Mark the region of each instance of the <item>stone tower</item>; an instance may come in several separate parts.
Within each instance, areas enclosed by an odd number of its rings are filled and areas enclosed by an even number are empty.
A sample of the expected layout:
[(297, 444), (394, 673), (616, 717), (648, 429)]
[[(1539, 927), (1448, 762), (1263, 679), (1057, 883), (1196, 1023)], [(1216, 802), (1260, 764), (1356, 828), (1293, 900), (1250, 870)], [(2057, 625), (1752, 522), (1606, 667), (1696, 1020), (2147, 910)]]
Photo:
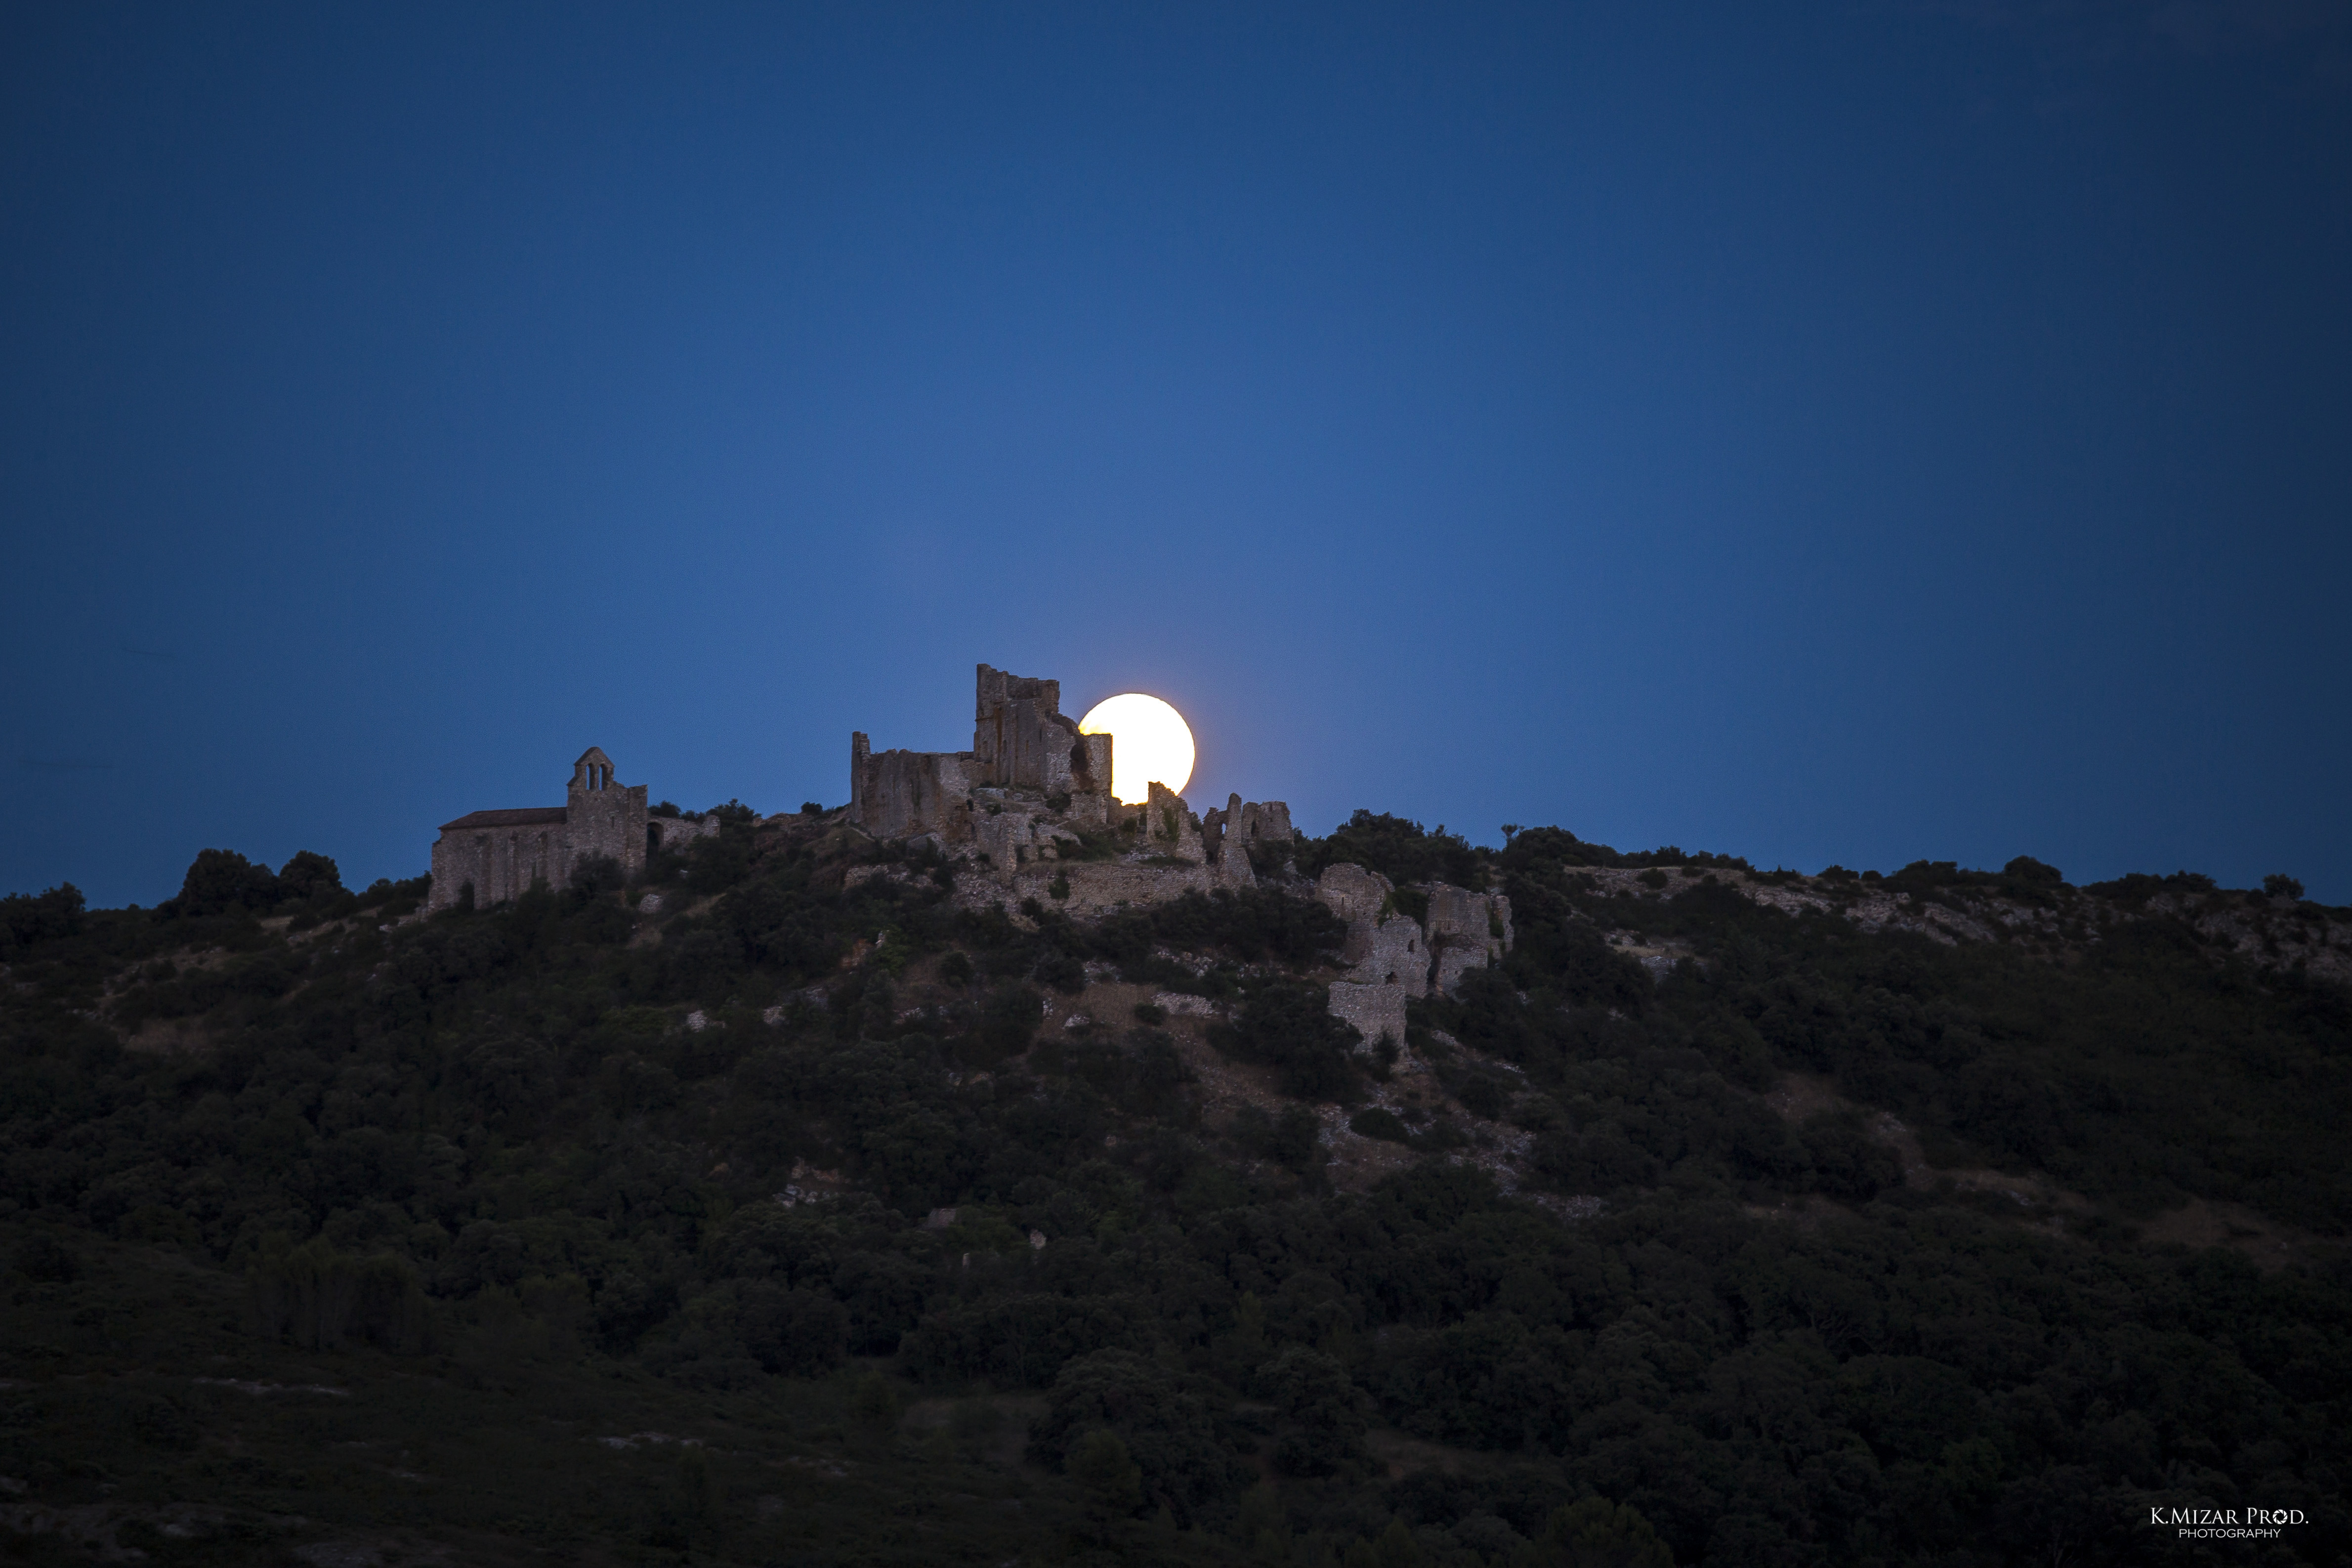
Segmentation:
[(610, 856), (626, 871), (642, 869), (646, 850), (647, 785), (625, 786), (616, 784), (611, 761), (600, 748), (592, 746), (577, 761), (567, 795), (567, 845), (570, 867), (593, 857)]
[(1059, 680), (1018, 677), (981, 663), (977, 670), (972, 783), (1032, 790), (1049, 795), (1108, 793), (1111, 781), (1111, 737), (1081, 735), (1077, 721), (1059, 712)]

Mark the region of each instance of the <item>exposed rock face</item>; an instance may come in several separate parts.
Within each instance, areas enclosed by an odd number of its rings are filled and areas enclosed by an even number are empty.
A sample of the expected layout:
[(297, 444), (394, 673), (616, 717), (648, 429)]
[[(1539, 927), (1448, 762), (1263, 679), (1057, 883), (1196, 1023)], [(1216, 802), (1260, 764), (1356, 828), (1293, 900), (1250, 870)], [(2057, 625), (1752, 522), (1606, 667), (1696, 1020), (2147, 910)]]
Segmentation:
[(1086, 850), (1084, 833), (1097, 829), (1079, 813), (1057, 813), (1034, 797), (1011, 791), (982, 788), (972, 791), (972, 829), (969, 841), (982, 871), (1003, 875), (1034, 863), (1057, 861)]

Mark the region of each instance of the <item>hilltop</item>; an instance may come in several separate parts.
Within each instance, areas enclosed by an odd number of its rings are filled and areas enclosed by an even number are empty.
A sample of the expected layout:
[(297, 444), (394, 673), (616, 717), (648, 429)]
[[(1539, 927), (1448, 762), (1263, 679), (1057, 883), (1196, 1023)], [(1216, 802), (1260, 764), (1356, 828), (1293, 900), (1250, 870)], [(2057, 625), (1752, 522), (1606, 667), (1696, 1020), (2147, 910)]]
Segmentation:
[[(1225, 874), (1178, 840), (1156, 857), (1035, 817), (1106, 889), (1160, 871), (1169, 897), (1064, 899), (1057, 866), (991, 868), (816, 810), (762, 818), (730, 803), (656, 842), (635, 868), (593, 859), (497, 907), (431, 907), (426, 879), (348, 892), (324, 856), (270, 870), (209, 850), (161, 910), (86, 910), (69, 889), (5, 902), (0, 1236), (8, 1252), (0, 1521), (35, 1555), (136, 1548), (155, 1561), (523, 1561), (1420, 1563), (2152, 1562), (2205, 1550), (2146, 1525), (2150, 1506), (2299, 1509), (2274, 1561), (2333, 1562), (2347, 1550), (2352, 1101), (2352, 911), (2180, 873), (2075, 888), (2039, 861), (1802, 877), (1719, 855), (1618, 852), (1556, 828), (1513, 829), (1499, 851), (1367, 812), (1322, 838), (1269, 835)], [(1402, 1003), (1402, 1038), (1369, 1037), (1332, 1009), (1376, 942), (1443, 944), (1454, 895), (1479, 900), (1478, 952)]]

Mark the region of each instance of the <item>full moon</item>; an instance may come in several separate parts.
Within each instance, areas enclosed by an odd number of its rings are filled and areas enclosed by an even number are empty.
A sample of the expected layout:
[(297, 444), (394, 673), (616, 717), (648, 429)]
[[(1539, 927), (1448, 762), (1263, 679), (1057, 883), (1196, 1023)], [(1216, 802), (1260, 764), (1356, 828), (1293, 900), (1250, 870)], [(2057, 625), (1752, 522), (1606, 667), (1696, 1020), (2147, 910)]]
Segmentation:
[(1188, 781), (1197, 755), (1192, 732), (1180, 713), (1166, 701), (1145, 694), (1127, 693), (1106, 700), (1089, 710), (1079, 726), (1083, 734), (1108, 733), (1114, 737), (1112, 793), (1124, 804), (1141, 804), (1149, 798), (1149, 784), (1156, 781), (1173, 793), (1181, 793)]

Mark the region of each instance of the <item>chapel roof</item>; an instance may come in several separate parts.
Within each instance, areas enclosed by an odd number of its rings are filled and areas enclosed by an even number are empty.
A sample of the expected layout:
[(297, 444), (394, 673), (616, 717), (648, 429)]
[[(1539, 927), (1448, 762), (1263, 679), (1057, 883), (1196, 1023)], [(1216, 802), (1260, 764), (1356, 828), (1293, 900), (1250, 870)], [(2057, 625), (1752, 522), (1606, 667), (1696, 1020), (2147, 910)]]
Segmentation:
[(567, 823), (568, 806), (544, 807), (499, 809), (477, 811), (443, 825), (440, 831), (514, 827)]

